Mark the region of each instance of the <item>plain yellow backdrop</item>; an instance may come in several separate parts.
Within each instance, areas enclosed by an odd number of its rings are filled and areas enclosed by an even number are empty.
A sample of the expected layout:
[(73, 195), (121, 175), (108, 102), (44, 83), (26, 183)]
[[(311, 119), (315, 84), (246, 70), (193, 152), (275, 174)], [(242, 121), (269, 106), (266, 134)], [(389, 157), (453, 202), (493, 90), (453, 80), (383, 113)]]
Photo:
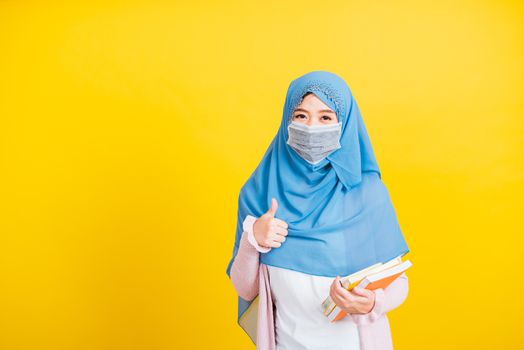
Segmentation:
[(343, 76), (354, 93), (368, 129), (377, 158), (411, 252), (410, 293), (404, 305), (388, 313), (396, 349), (522, 349), (522, 301), (524, 158), (524, 9), (520, 1), (263, 1), (199, 1), (39, 2), (3, 0), (0, 9), (0, 348), (8, 350), (73, 349), (255, 349), (236, 323), (236, 293), (225, 272), (233, 247), (238, 190), (259, 162), (279, 126), (288, 82), (311, 70), (328, 70)]

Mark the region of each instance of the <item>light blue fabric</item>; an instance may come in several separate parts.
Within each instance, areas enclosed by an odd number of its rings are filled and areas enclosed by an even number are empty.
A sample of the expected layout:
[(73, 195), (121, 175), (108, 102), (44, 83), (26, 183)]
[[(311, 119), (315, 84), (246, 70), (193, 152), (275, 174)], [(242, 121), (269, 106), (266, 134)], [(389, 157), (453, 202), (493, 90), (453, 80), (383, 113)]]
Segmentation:
[[(232, 257), (225, 272), (229, 277), (232, 263), (238, 251), (242, 231), (242, 223), (248, 214), (259, 217), (269, 209), (272, 196), (278, 200), (278, 207), (275, 217), (288, 223), (288, 235), (282, 246), (260, 255), (260, 263), (281, 267), (314, 275), (331, 277), (346, 276), (377, 262), (385, 262), (393, 258), (408, 253), (409, 249), (401, 231), (388, 191), (381, 178), (381, 174), (363, 121), (357, 104), (349, 88), (343, 79), (334, 73), (323, 71), (314, 71), (303, 75), (291, 82), (288, 88), (280, 127), (259, 164), (241, 189), (238, 199), (238, 214), (235, 240)], [(288, 138), (287, 127), (291, 121), (292, 112), (301, 101), (302, 96), (310, 90), (336, 113), (338, 120), (342, 122), (341, 147), (316, 165), (310, 164), (296, 153), (286, 142)], [(251, 303), (238, 297), (238, 319)]]

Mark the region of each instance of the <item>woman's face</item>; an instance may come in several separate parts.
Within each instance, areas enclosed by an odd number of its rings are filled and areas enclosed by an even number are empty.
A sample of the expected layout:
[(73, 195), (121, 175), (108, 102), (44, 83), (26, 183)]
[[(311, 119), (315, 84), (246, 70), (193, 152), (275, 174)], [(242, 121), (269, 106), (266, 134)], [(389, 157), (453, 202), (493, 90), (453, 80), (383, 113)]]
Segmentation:
[(299, 122), (310, 126), (317, 125), (336, 124), (338, 121), (335, 111), (331, 109), (320, 99), (314, 93), (308, 93), (303, 99), (300, 105), (294, 110), (292, 117), (292, 121)]

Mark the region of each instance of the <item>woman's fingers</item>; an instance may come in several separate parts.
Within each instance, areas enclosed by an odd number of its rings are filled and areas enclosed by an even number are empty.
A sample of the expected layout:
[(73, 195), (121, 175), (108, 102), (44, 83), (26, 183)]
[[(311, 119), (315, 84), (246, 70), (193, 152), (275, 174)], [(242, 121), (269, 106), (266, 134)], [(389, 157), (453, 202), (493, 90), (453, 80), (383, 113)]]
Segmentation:
[(339, 277), (335, 284), (334, 288), (334, 292), (340, 299), (350, 301), (354, 301), (355, 299), (354, 295), (351, 294), (347, 289), (343, 288), (339, 281), (340, 281), (340, 278)]
[[(368, 300), (369, 296), (362, 296), (357, 294), (342, 287), (340, 283), (336, 283), (334, 287), (334, 292), (340, 299), (345, 300), (351, 303), (362, 303), (364, 304), (368, 302)], [(372, 291), (369, 292), (373, 293)], [(339, 280), (340, 282), (340, 277)]]
[(273, 219), (277, 226), (287, 229), (288, 228), (288, 224), (284, 221), (280, 219), (276, 218), (273, 218)]
[(347, 291), (351, 296), (353, 301), (356, 303), (359, 303), (364, 304), (368, 302), (368, 297), (366, 296), (362, 296), (358, 294), (356, 294), (352, 289), (351, 291)]
[(271, 223), (269, 225), (269, 238), (268, 236), (269, 242), (266, 244), (270, 247), (279, 248), (285, 240), (288, 233), (287, 229), (288, 225), (285, 221), (279, 219), (273, 218)]
[(348, 308), (352, 307), (353, 301), (348, 299), (347, 300), (347, 295), (343, 293), (344, 291), (348, 292), (341, 286), (340, 281), (340, 279), (337, 275), (337, 278), (335, 279), (330, 287), (330, 295), (333, 300), (335, 303), (337, 305), (345, 310), (351, 310)]
[(274, 228), (273, 227), (272, 231), (277, 234), (284, 236), (286, 236), (288, 233), (287, 229), (286, 229), (278, 226)]
[(330, 296), (335, 304), (337, 305), (341, 305), (342, 304), (342, 300), (340, 300), (340, 299), (336, 293), (335, 294), (332, 287), (330, 290)]
[(276, 241), (277, 242), (281, 242), (281, 243), (285, 241), (286, 239), (286, 237), (282, 235), (278, 234), (274, 234), (274, 237), (273, 235), (272, 240)]
[(271, 240), (270, 245), (272, 247), (280, 247), (282, 243), (286, 240), (286, 238), (285, 236), (278, 233), (272, 233), (270, 240)]
[(272, 240), (269, 244), (269, 246), (273, 248), (277, 248), (281, 246), (283, 244), (277, 241)]
[(371, 298), (374, 292), (371, 290), (359, 287), (356, 287), (352, 289), (352, 293), (366, 298)]
[[(351, 291), (349, 291), (342, 287), (340, 283), (340, 277), (337, 277), (333, 282), (330, 288), (330, 295), (334, 302), (345, 311), (349, 313), (355, 312), (359, 313), (363, 306), (368, 305), (367, 297), (360, 296)], [(365, 294), (369, 293), (363, 292)]]

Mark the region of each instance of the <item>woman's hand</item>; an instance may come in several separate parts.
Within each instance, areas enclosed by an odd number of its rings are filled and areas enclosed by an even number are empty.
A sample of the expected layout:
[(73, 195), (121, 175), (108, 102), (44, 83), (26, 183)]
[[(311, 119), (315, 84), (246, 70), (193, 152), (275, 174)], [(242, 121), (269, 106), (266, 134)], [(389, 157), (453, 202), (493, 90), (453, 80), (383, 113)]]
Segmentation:
[(257, 219), (253, 225), (253, 233), (256, 240), (259, 245), (265, 247), (280, 247), (285, 240), (288, 233), (287, 229), (289, 225), (284, 221), (274, 217), (278, 206), (276, 199), (272, 198), (271, 208), (264, 214)]
[(375, 295), (374, 291), (358, 287), (354, 287), (351, 291), (346, 290), (340, 283), (340, 278), (338, 275), (330, 287), (330, 295), (336, 305), (348, 314), (353, 313), (365, 314), (369, 312), (373, 309), (375, 302)]

